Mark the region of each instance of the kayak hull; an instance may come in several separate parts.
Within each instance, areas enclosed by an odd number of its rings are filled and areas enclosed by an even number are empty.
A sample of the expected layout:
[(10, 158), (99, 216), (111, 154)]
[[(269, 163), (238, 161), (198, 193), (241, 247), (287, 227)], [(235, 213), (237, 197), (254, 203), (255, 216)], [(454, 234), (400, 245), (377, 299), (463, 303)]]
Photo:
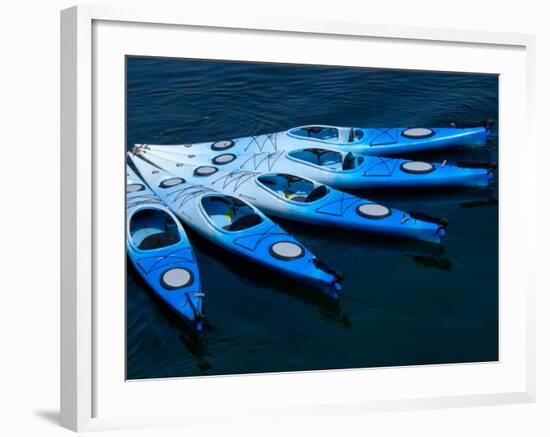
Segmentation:
[[(285, 131), (254, 136), (231, 139), (224, 139), (220, 141), (178, 145), (181, 150), (188, 153), (228, 152), (239, 154), (244, 153), (269, 152), (284, 150), (294, 150), (307, 147), (329, 147), (345, 152), (359, 153), (368, 155), (385, 156), (434, 151), (460, 147), (464, 146), (479, 147), (484, 146), (489, 133), (489, 126), (424, 128), (353, 128), (355, 132), (362, 132), (351, 140), (346, 139), (346, 134), (351, 128), (345, 128), (329, 126), (311, 126), (295, 128)], [(310, 132), (312, 128), (318, 129), (314, 133)], [(158, 146), (150, 145), (152, 149)], [(324, 136), (323, 131), (329, 132)]]
[[(216, 165), (225, 171), (238, 170), (261, 172), (284, 172), (299, 175), (337, 188), (348, 189), (419, 188), (446, 187), (488, 187), (493, 175), (493, 169), (481, 168), (466, 168), (459, 165), (427, 163), (387, 157), (353, 154), (354, 158), (358, 163), (351, 169), (342, 170), (341, 165), (319, 165), (300, 156), (300, 152), (310, 149), (300, 149), (293, 151), (261, 152), (251, 154), (245, 153), (237, 155), (224, 152), (205, 154), (188, 153), (177, 146), (156, 146), (148, 151), (162, 158), (200, 165)], [(333, 149), (325, 148), (327, 152), (336, 154), (338, 164), (345, 159), (346, 154)], [(423, 164), (429, 170), (413, 171), (406, 169), (415, 162)], [(228, 162), (220, 163), (224, 159), (233, 159)]]
[[(332, 227), (393, 237), (415, 239), (440, 244), (445, 234), (445, 230), (437, 224), (411, 218), (408, 213), (396, 209), (383, 206), (369, 200), (330, 188), (328, 194), (321, 199), (311, 203), (294, 202), (282, 199), (266, 191), (255, 178), (250, 183), (244, 184), (240, 187), (241, 197), (251, 202), (267, 214), (273, 216), (319, 226)], [(370, 208), (384, 208), (388, 213), (383, 217), (361, 215), (360, 208), (370, 204)]]
[[(186, 234), (176, 218), (161, 202), (139, 177), (128, 166), (127, 171), (127, 253), (131, 263), (152, 292), (175, 314), (198, 334), (202, 335), (204, 319), (204, 294), (202, 290), (199, 270), (194, 253)], [(162, 247), (144, 248), (136, 244), (135, 237), (131, 232), (135, 219), (141, 215), (161, 214), (172, 222), (178, 241)], [(147, 234), (148, 229), (144, 227), (143, 231)]]

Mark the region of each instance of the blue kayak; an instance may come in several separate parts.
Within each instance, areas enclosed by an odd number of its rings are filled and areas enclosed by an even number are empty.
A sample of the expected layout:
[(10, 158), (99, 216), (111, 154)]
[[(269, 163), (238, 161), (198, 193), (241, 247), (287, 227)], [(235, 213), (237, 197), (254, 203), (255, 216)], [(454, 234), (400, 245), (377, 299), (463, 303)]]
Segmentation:
[(424, 127), (400, 128), (357, 128), (326, 126), (304, 126), (292, 129), (286, 132), (285, 144), (292, 143), (290, 147), (294, 150), (300, 143), (312, 147), (321, 144), (327, 145), (343, 151), (386, 156), (391, 155), (422, 152), (467, 146), (479, 147), (485, 144), (492, 122), (488, 121), (479, 126), (472, 124), (455, 124), (451, 127), (437, 127), (432, 128)]
[(186, 162), (183, 156), (178, 155), (180, 159), (169, 159), (162, 153), (143, 149), (140, 155), (156, 166), (177, 176), (184, 180), (243, 199), (250, 202), (267, 214), (283, 218), (317, 225), (330, 226), (397, 237), (416, 239), (438, 243), (445, 234), (446, 220), (418, 213), (409, 213), (385, 206), (338, 190), (310, 179), (284, 172), (255, 172), (239, 170), (226, 171), (219, 166), (209, 165), (198, 165)]
[[(439, 150), (464, 146), (478, 147), (485, 145), (490, 129), (493, 125), (493, 121), (473, 122), (454, 123), (449, 127), (375, 128), (363, 128), (316, 125), (301, 126), (280, 132), (230, 139), (224, 139), (220, 141), (178, 145), (189, 153), (205, 153), (206, 151), (239, 153), (271, 152), (284, 150), (289, 151), (298, 149), (326, 147), (345, 152), (384, 156)], [(159, 146), (148, 145), (152, 148)]]
[(300, 243), (256, 208), (240, 198), (222, 193), (208, 186), (186, 179), (162, 169), (135, 155), (128, 155), (148, 185), (171, 210), (185, 223), (207, 239), (231, 253), (311, 286), (332, 297), (337, 297), (341, 289), (340, 282), (343, 278), (341, 274), (332, 269), (316, 257)]
[(351, 189), (396, 188), (459, 187), (487, 187), (492, 177), (497, 164), (460, 161), (452, 165), (445, 162), (438, 164), (421, 161), (415, 161), (340, 151), (333, 148), (321, 147), (299, 149), (288, 151), (245, 153), (236, 154), (229, 151), (216, 152), (212, 151), (202, 154), (191, 153), (183, 146), (154, 146), (142, 145), (134, 147), (137, 151), (141, 149), (171, 160), (181, 160), (198, 165), (216, 165), (226, 170), (241, 170), (261, 172), (286, 172), (313, 179), (336, 188)]
[(198, 333), (203, 330), (204, 308), (204, 294), (201, 288), (200, 276), (194, 253), (186, 234), (180, 223), (174, 215), (134, 172), (131, 168), (127, 166), (126, 198), (127, 242), (127, 254), (135, 268), (147, 284), (160, 299)]

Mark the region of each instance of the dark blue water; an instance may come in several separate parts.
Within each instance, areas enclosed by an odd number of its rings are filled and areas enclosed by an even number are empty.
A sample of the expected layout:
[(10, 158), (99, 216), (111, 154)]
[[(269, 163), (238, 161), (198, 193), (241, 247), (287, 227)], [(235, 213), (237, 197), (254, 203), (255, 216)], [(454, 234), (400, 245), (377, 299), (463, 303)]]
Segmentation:
[[(341, 302), (333, 302), (296, 283), (258, 269), (253, 265), (231, 257), (194, 233), (188, 232), (198, 257), (204, 289), (207, 294), (207, 314), (210, 325), (203, 343), (195, 342), (152, 295), (129, 265), (127, 299), (127, 373), (128, 379), (361, 367), (490, 361), (498, 360), (498, 179), (487, 189), (444, 190), (359, 193), (397, 208), (422, 211), (449, 219), (448, 235), (442, 249), (429, 244), (388, 239), (282, 221), (282, 225), (329, 265), (345, 274)], [(487, 148), (433, 153), (419, 157), (435, 161), (477, 160), (498, 162), (498, 80), (497, 76), (348, 68), (133, 58), (127, 58), (127, 148), (136, 143), (170, 144), (208, 141), (278, 131), (302, 124), (325, 124), (368, 127), (414, 126), (438, 126), (454, 120), (491, 118), (497, 121)]]

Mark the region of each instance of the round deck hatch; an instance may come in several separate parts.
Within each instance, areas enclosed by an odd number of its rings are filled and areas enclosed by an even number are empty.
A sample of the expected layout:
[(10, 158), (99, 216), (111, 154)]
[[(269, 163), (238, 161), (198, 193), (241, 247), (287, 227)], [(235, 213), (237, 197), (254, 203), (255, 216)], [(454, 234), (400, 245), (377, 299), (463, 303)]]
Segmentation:
[(385, 206), (377, 204), (372, 203), (370, 204), (363, 204), (357, 207), (356, 211), (360, 216), (371, 219), (380, 219), (385, 218), (391, 215), (391, 210)]
[(407, 138), (415, 139), (419, 139), (426, 138), (433, 136), (435, 133), (435, 131), (429, 128), (425, 128), (420, 127), (416, 128), (412, 128), (406, 129), (400, 134), (403, 136)]
[(401, 170), (407, 173), (416, 174), (425, 174), (433, 172), (435, 169), (434, 165), (430, 163), (421, 161), (410, 161), (404, 163), (400, 165)]
[(162, 181), (159, 186), (162, 188), (168, 188), (181, 184), (185, 183), (185, 180), (181, 178), (171, 178)]
[(144, 185), (135, 183), (131, 184), (128, 184), (126, 188), (126, 192), (128, 193), (139, 192), (137, 191), (142, 191), (145, 189)]
[(221, 140), (223, 141), (218, 141), (214, 143), (211, 145), (211, 149), (215, 151), (220, 151), (227, 150), (234, 146), (234, 141), (230, 140)]
[(287, 261), (288, 260), (294, 260), (300, 258), (304, 256), (304, 249), (299, 245), (293, 242), (285, 241), (275, 243), (270, 247), (270, 251), (271, 255), (278, 259)]
[(235, 160), (237, 156), (231, 153), (226, 153), (228, 154), (222, 154), (217, 156), (212, 159), (212, 163), (218, 165), (222, 165), (227, 164)]
[(204, 176), (209, 176), (217, 172), (219, 170), (215, 167), (211, 166), (199, 166), (201, 167), (197, 167), (194, 171), (194, 175), (203, 177)]
[(188, 286), (193, 282), (193, 274), (188, 270), (184, 268), (172, 268), (163, 273), (161, 278), (161, 282), (164, 288), (172, 290)]

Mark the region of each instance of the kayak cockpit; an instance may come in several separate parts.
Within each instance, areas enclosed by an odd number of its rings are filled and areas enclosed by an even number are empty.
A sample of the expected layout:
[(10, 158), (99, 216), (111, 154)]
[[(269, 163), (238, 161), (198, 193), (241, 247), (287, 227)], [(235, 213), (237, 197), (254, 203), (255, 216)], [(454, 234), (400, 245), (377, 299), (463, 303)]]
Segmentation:
[(328, 192), (327, 186), (321, 184), (317, 184), (309, 180), (297, 176), (286, 174), (278, 173), (276, 174), (266, 174), (262, 175), (257, 178), (258, 182), (263, 185), (266, 189), (274, 194), (287, 200), (304, 203), (310, 203), (326, 196)]
[(363, 163), (364, 158), (360, 156), (356, 156), (350, 152), (345, 153), (321, 148), (306, 148), (289, 152), (288, 156), (295, 159), (328, 169), (340, 171), (341, 170), (352, 170), (359, 166)]
[(140, 250), (153, 250), (167, 247), (175, 244), (180, 241), (180, 236), (178, 226), (172, 217), (164, 211), (157, 209), (141, 209), (134, 214), (131, 218), (129, 228), (130, 237), (133, 244)]
[(359, 142), (364, 138), (364, 130), (357, 128), (352, 128), (316, 125), (311, 125), (307, 126), (303, 126), (292, 129), (288, 131), (289, 135), (297, 138), (308, 139), (313, 139), (335, 144), (347, 144)]
[(263, 222), (263, 218), (250, 206), (238, 198), (222, 195), (211, 195), (203, 197), (201, 201), (202, 207), (205, 213), (209, 218), (215, 227), (229, 231), (239, 231), (251, 228)]

